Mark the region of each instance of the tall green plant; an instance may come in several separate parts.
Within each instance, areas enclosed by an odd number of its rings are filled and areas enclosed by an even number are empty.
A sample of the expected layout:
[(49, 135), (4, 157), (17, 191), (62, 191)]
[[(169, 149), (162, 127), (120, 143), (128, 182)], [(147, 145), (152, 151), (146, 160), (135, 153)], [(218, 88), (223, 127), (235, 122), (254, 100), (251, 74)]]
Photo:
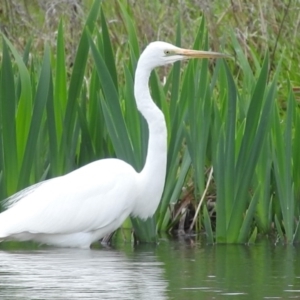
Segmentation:
[[(224, 107), (227, 111), (218, 117), (215, 129), (215, 135), (216, 151), (214, 157), (214, 164), (215, 178), (217, 186), (217, 216), (216, 241), (220, 243), (227, 243), (246, 242), (250, 235), (253, 215), (255, 211), (255, 203), (250, 204), (256, 199), (253, 197), (249, 205), (249, 194), (255, 170), (261, 150), (269, 128), (270, 118), (275, 96), (276, 80), (273, 81), (267, 92), (265, 92), (267, 86), (268, 64), (268, 56), (266, 56), (259, 78), (254, 89), (246, 116), (245, 121), (241, 123), (237, 122), (237, 101), (238, 93), (231, 75), (226, 65), (222, 74), (227, 79), (228, 85), (226, 101)], [(220, 81), (224, 84), (224, 79)]]
[(18, 164), (16, 124), (15, 122), (16, 100), (15, 80), (13, 72), (12, 64), (10, 59), (7, 45), (3, 42), (3, 51), (1, 71), (1, 87), (0, 92), (1, 114), (1, 126), (2, 130), (1, 139), (1, 159), (2, 172), (1, 185), (1, 194), (2, 198), (13, 193), (16, 190), (18, 181), (18, 173), (19, 169)]
[(270, 132), (262, 145), (261, 155), (257, 164), (253, 182), (254, 197), (257, 197), (256, 204), (255, 220), (258, 229), (260, 233), (268, 234), (271, 232), (272, 224), (272, 162), (271, 145), (270, 136)]
[(78, 98), (82, 89), (84, 82), (85, 69), (87, 64), (89, 49), (88, 31), (93, 32), (100, 9), (101, 0), (95, 0), (88, 17), (85, 26), (86, 30), (83, 30), (78, 46), (72, 70), (68, 91), (66, 109), (63, 124), (63, 130), (62, 137), (59, 144), (59, 152), (63, 154), (63, 160), (61, 164), (64, 172), (74, 169), (74, 158), (76, 151), (77, 143), (79, 136), (76, 124), (77, 115), (76, 114), (78, 106), (77, 104)]
[[(1, 120), (3, 130), (2, 134), (3, 168), (4, 173), (3, 190), (3, 197), (10, 195), (18, 189), (21, 189), (42, 177), (42, 173), (36, 173), (33, 168), (37, 156), (42, 149), (43, 139), (39, 137), (43, 126), (43, 117), (44, 111), (51, 88), (50, 50), (47, 46), (40, 71), (39, 77), (30, 77), (30, 73), (22, 59), (9, 41), (6, 38), (3, 47), (3, 55), (2, 76), (1, 80), (2, 86), (1, 94), (2, 116)], [(11, 59), (8, 54), (7, 44), (14, 57), (18, 66), (17, 81), (19, 85), (17, 90), (14, 82), (15, 79), (12, 72), (12, 64)], [(37, 89), (31, 89), (31, 78), (37, 81)]]
[[(293, 160), (297, 159), (298, 154), (292, 151), (294, 147), (298, 148), (298, 145), (293, 143), (295, 140), (294, 136), (297, 136), (299, 129), (295, 126), (297, 121), (298, 115), (295, 111), (296, 105), (292, 92), (290, 91), (287, 104), (287, 109), (285, 121), (283, 124), (279, 115), (278, 107), (274, 112), (273, 118), (272, 137), (273, 146), (272, 149), (274, 172), (276, 184), (276, 191), (281, 210), (281, 214), (275, 216), (277, 222), (276, 224), (279, 232), (281, 232), (281, 226), (284, 230), (284, 236), (280, 237), (288, 242), (286, 243), (299, 242), (299, 233), (295, 234), (297, 227), (299, 227), (299, 211), (295, 207), (296, 203), (295, 198), (295, 184), (297, 184), (293, 179), (293, 168), (296, 167)], [(297, 185), (297, 190), (299, 190), (299, 186)]]

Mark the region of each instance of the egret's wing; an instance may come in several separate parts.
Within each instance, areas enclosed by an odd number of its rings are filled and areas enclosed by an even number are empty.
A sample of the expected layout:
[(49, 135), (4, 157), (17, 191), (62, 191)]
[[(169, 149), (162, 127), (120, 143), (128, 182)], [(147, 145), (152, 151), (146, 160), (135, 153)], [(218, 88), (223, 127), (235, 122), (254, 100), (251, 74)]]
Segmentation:
[(137, 178), (136, 173), (131, 166), (119, 160), (113, 159), (103, 160), (92, 163), (69, 174), (46, 181), (41, 184), (25, 190), (12, 197), (8, 202), (12, 207), (0, 215), (0, 228), (9, 234), (13, 234), (21, 232), (42, 233), (52, 234), (59, 233), (68, 233), (95, 230), (106, 226), (117, 219), (122, 215), (127, 212), (127, 216), (131, 211), (136, 199), (137, 189)]
[(3, 200), (2, 199), (1, 205), (4, 209), (5, 210), (6, 210), (14, 206), (17, 202), (26, 197), (30, 194), (32, 193), (43, 184), (44, 184), (51, 180), (50, 178), (49, 180), (43, 181), (30, 186), (22, 190)]

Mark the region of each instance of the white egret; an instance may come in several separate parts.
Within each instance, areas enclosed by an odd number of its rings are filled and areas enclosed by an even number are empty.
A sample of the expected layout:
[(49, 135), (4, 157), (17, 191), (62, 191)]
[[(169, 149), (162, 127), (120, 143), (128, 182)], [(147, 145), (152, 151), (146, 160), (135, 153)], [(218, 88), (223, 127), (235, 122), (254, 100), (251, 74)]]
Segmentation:
[(33, 240), (43, 244), (65, 247), (72, 247), (89, 248), (91, 244), (120, 227), (126, 218), (131, 215), (146, 219), (154, 214), (162, 196), (165, 180), (167, 156), (167, 132), (164, 115), (152, 100), (148, 85), (149, 75), (154, 68), (190, 58), (220, 58), (226, 56), (221, 53), (183, 49), (167, 43), (157, 41), (148, 45), (141, 55), (136, 68), (134, 90), (137, 107), (148, 123), (149, 135), (147, 158), (144, 167), (140, 173), (136, 172), (132, 166), (119, 159), (105, 159), (93, 162), (66, 175), (45, 181), (32, 186), (14, 195), (7, 200), (7, 209), (0, 214), (0, 240)]

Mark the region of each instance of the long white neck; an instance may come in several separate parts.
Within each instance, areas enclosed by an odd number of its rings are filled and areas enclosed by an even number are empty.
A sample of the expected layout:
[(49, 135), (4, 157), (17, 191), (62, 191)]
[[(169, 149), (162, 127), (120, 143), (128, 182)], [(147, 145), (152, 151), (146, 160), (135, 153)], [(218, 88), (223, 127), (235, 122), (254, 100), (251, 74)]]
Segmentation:
[(146, 219), (154, 214), (161, 199), (165, 182), (167, 158), (167, 132), (165, 119), (163, 114), (153, 101), (151, 97), (148, 84), (150, 75), (152, 70), (141, 57), (138, 63), (135, 75), (135, 80), (134, 91), (137, 107), (148, 123), (149, 137), (147, 155), (146, 161), (143, 169), (139, 175), (140, 177), (141, 193), (133, 214), (141, 218)]

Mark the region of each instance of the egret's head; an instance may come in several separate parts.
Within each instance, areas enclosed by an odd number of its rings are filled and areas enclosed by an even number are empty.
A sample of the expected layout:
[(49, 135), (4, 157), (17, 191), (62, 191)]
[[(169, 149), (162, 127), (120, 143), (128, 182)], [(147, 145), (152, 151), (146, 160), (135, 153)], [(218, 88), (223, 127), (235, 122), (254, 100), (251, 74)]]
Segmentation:
[(152, 69), (156, 67), (174, 63), (174, 62), (187, 59), (194, 58), (223, 58), (229, 56), (224, 54), (215, 52), (205, 51), (192, 50), (180, 48), (165, 42), (157, 41), (149, 44), (141, 55), (141, 59), (145, 65)]

